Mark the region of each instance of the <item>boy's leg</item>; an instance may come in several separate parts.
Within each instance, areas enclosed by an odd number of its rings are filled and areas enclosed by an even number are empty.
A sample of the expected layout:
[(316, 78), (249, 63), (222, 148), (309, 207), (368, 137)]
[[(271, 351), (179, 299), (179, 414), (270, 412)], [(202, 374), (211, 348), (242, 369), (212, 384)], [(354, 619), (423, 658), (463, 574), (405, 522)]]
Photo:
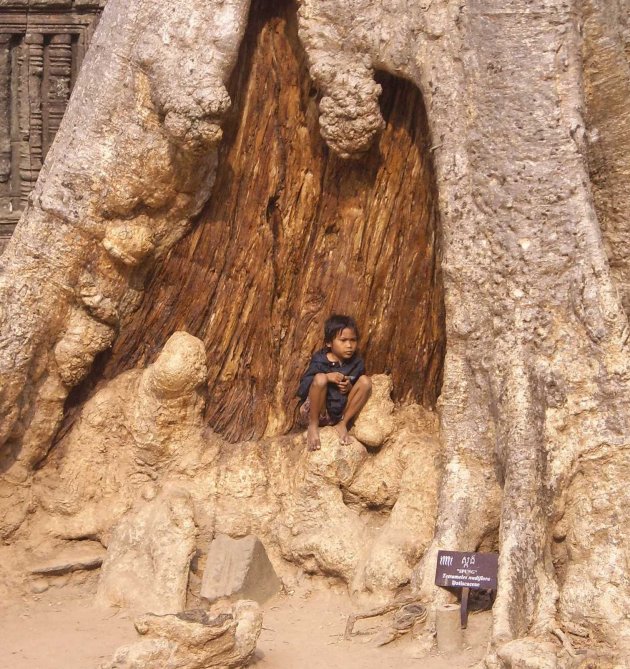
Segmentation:
[(321, 373), (315, 375), (310, 387), (308, 396), (310, 401), (309, 422), (307, 433), (307, 445), (309, 451), (315, 451), (321, 448), (319, 433), (319, 419), (325, 404), (327, 393), (327, 378), (325, 374)]
[(349, 442), (348, 429), (348, 425), (359, 413), (366, 403), (371, 393), (372, 385), (371, 379), (367, 376), (363, 375), (357, 381), (352, 388), (348, 396), (348, 400), (342, 420), (335, 426), (340, 438), (341, 443), (345, 444)]

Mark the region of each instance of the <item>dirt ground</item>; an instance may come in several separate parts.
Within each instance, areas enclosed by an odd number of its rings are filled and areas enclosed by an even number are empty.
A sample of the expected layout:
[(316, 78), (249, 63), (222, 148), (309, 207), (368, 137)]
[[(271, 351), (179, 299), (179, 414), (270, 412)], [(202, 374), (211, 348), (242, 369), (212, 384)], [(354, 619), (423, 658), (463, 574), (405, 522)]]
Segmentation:
[[(313, 594), (278, 595), (265, 605), (263, 629), (252, 666), (261, 669), (402, 669), (406, 667), (421, 667), (425, 669), (463, 669), (475, 665), (484, 654), (490, 629), (490, 616), (488, 612), (471, 616), (466, 634), (466, 647), (461, 653), (445, 656), (421, 652), (418, 643), (405, 637), (385, 647), (375, 648), (371, 639), (379, 628), (378, 620), (357, 622), (357, 633), (351, 641), (343, 641), (343, 632), (351, 605), (347, 597), (338, 594), (321, 592)], [(91, 586), (87, 583), (80, 586), (70, 583), (64, 587), (54, 587), (41, 594), (32, 594), (17, 600), (2, 602), (0, 609), (0, 669), (97, 669), (110, 658), (117, 647), (138, 638), (133, 626), (134, 613), (127, 611), (95, 608), (92, 604)]]

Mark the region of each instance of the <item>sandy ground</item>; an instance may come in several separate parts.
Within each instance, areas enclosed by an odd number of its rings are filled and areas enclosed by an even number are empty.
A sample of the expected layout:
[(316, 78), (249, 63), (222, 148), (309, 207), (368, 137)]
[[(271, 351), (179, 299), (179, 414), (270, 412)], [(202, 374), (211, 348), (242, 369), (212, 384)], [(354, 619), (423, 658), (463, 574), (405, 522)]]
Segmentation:
[[(379, 620), (358, 622), (357, 633), (351, 641), (343, 641), (343, 632), (351, 605), (347, 598), (338, 594), (318, 593), (310, 595), (277, 596), (265, 605), (263, 629), (252, 666), (261, 669), (403, 669), (407, 667), (421, 667), (425, 669), (463, 669), (475, 665), (484, 654), (490, 627), (490, 613), (472, 615), (466, 635), (467, 647), (460, 653), (448, 656), (420, 653), (418, 644), (407, 637), (379, 649), (371, 642), (373, 635), (379, 628)], [(85, 586), (81, 588), (70, 584), (63, 588), (53, 588), (39, 595), (31, 595), (0, 606), (0, 669), (96, 669), (110, 658), (117, 647), (138, 638), (133, 626), (134, 614), (130, 612), (95, 608)]]
[(385, 618), (360, 621), (355, 625), (356, 632), (351, 641), (344, 641), (343, 637), (348, 615), (352, 610), (348, 598), (331, 594), (317, 594), (307, 597), (298, 596), (278, 598), (265, 607), (264, 626), (257, 649), (257, 655), (253, 666), (268, 669), (401, 669), (406, 667), (428, 669), (461, 669), (473, 666), (484, 656), (490, 632), (490, 612), (473, 615), (469, 618), (469, 626), (465, 636), (465, 649), (460, 653), (443, 657), (435, 653), (428, 654), (410, 637), (404, 637), (384, 647), (375, 647), (373, 643), (374, 634), (381, 630)]

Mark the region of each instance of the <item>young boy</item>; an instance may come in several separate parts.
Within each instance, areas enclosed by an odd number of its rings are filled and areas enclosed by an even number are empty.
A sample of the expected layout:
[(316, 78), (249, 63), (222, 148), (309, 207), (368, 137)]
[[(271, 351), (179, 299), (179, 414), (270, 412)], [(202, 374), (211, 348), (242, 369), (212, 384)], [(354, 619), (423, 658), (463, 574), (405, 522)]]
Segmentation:
[(357, 351), (358, 337), (358, 328), (354, 319), (348, 316), (335, 314), (328, 318), (324, 326), (324, 339), (325, 347), (313, 355), (309, 366), (301, 380), (297, 394), (303, 402), (299, 409), (302, 421), (308, 423), (307, 439), (308, 451), (320, 450), (319, 426), (335, 425), (342, 445), (349, 442), (348, 426), (364, 406), (371, 392), (371, 380), (366, 376), (364, 363)]

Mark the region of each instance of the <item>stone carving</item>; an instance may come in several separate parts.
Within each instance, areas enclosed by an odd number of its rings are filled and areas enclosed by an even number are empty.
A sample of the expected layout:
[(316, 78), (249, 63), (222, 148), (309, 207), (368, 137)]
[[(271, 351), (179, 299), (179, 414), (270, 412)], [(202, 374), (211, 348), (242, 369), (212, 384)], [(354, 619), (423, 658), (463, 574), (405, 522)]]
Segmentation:
[(60, 126), (75, 79), (94, 31), (105, 0), (88, 0), (84, 2), (66, 2), (58, 7), (33, 6), (24, 0), (3, 3), (0, 12), (0, 253), (11, 235), (41, 170), (46, 155)]
[(11, 173), (11, 98), (10, 94), (12, 61), (11, 44), (11, 35), (7, 34), (0, 34), (0, 154), (0, 184), (6, 184), (10, 177)]
[(43, 161), (43, 152), (42, 133), (43, 125), (41, 92), (43, 80), (44, 58), (44, 38), (42, 34), (27, 32), (23, 40), (18, 56), (18, 97), (20, 144), (19, 150), (20, 208), (25, 206), (27, 199), (41, 169)]
[(45, 152), (52, 142), (60, 125), (71, 91), (73, 62), (72, 45), (72, 36), (68, 34), (53, 35), (50, 41), (48, 53), (49, 57), (49, 74), (47, 98), (44, 102), (47, 107), (47, 125), (43, 138)]

